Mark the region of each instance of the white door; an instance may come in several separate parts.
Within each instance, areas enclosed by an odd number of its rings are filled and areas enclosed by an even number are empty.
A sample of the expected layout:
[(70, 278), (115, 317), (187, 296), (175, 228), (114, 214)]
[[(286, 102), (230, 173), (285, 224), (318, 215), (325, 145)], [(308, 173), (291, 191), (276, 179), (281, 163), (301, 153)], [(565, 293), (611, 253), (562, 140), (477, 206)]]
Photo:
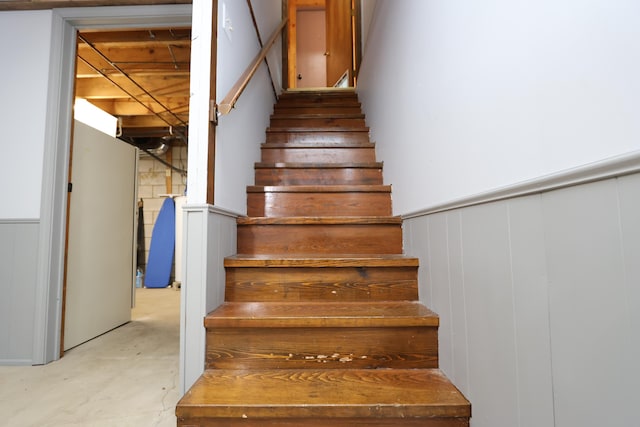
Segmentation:
[(129, 145), (77, 121), (74, 130), (74, 144), (72, 156), (72, 191), (70, 195), (66, 293), (64, 339), (64, 350), (74, 347), (129, 321), (131, 317), (132, 291), (134, 284), (134, 238), (136, 183), (136, 149)]

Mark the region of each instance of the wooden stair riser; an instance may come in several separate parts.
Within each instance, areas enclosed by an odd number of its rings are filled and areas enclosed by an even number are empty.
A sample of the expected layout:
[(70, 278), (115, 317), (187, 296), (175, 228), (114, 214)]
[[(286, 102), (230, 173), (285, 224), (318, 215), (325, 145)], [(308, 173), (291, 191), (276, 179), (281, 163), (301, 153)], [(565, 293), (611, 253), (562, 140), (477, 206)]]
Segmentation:
[(320, 102), (330, 102), (331, 99), (346, 98), (357, 100), (358, 96), (356, 92), (353, 88), (340, 88), (327, 90), (323, 88), (324, 89), (318, 89), (288, 90), (281, 93), (279, 97), (279, 102), (285, 100), (290, 100), (294, 99), (299, 101), (305, 99), (315, 99), (320, 98)]
[(280, 129), (268, 129), (266, 135), (266, 143), (300, 143), (307, 144), (336, 143), (369, 143), (369, 132), (367, 129), (359, 130), (329, 130), (319, 131), (307, 130), (287, 131)]
[(288, 328), (213, 328), (207, 332), (206, 357), (206, 369), (365, 369), (398, 368), (410, 369), (417, 368), (438, 368), (438, 346), (437, 327), (341, 328), (324, 328), (290, 327)]
[(338, 163), (357, 162), (361, 163), (370, 162), (375, 162), (375, 150), (374, 146), (364, 147), (338, 148), (330, 147), (305, 147), (297, 146), (288, 148), (278, 147), (273, 147), (265, 143), (262, 147), (262, 162), (303, 163)]
[(323, 103), (319, 103), (311, 101), (305, 101), (295, 102), (291, 101), (279, 103), (274, 106), (274, 113), (276, 114), (281, 111), (301, 110), (322, 111), (330, 111), (335, 108), (344, 109), (349, 109), (354, 111), (357, 113), (361, 113), (361, 104), (359, 101), (352, 99), (343, 99), (341, 100), (333, 100)]
[(272, 116), (270, 122), (271, 129), (276, 129), (280, 128), (285, 130), (288, 128), (324, 128), (347, 127), (351, 128), (364, 127), (365, 125), (365, 121), (363, 117), (340, 117), (336, 118), (322, 117), (307, 117), (291, 116), (287, 117), (279, 116)]
[(342, 94), (333, 94), (329, 95), (323, 94), (299, 94), (293, 95), (287, 94), (283, 96), (280, 96), (277, 104), (279, 107), (307, 105), (323, 105), (341, 103), (346, 103), (359, 104), (359, 103), (356, 93), (346, 93)]
[(330, 424), (330, 427), (440, 427), (469, 427), (469, 418), (413, 418), (399, 417), (394, 419), (378, 418), (333, 418), (329, 421), (325, 418), (285, 418), (277, 419), (255, 418), (250, 419), (241, 417), (240, 419), (236, 418), (178, 418), (178, 425), (184, 427), (326, 427)]
[(255, 172), (255, 181), (256, 185), (334, 185), (342, 184), (349, 185), (380, 185), (383, 183), (382, 170), (376, 163), (372, 163), (370, 167), (317, 167), (319, 166), (305, 168), (299, 167), (288, 167), (284, 164), (278, 167), (269, 167), (264, 164), (257, 165)]
[(227, 301), (242, 302), (265, 301), (325, 301), (329, 302), (348, 301), (413, 301), (418, 299), (417, 274), (417, 267), (261, 267), (247, 268), (226, 267), (226, 290), (225, 297)]
[(275, 106), (273, 116), (286, 116), (300, 114), (334, 114), (338, 115), (349, 114), (361, 114), (361, 107), (359, 103), (354, 103), (351, 105), (346, 105), (343, 103), (335, 103), (332, 105), (327, 104), (319, 106), (314, 105), (310, 106), (299, 105), (291, 107)]
[(247, 199), (247, 215), (254, 217), (295, 216), (360, 216), (365, 215), (388, 216), (392, 214), (390, 193), (386, 192), (375, 192), (371, 193), (361, 192), (356, 193), (352, 192), (303, 193), (299, 192), (249, 192)]
[(237, 250), (239, 254), (288, 254), (292, 255), (303, 254), (402, 254), (402, 229), (400, 225), (390, 224), (332, 224), (328, 225), (308, 224), (289, 224), (285, 225), (275, 224), (262, 225), (246, 224), (237, 224)]
[(350, 102), (359, 102), (357, 95), (353, 92), (346, 92), (344, 93), (334, 93), (330, 94), (326, 93), (284, 93), (280, 95), (277, 105), (281, 106), (290, 105), (312, 104), (317, 105), (324, 105), (333, 103)]

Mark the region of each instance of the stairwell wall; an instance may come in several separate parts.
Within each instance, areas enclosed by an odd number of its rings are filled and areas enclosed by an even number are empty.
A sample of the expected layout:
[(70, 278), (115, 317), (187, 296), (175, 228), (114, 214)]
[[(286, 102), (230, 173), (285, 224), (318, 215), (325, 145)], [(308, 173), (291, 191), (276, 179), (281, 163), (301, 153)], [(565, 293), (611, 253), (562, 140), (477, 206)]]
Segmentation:
[(393, 185), (394, 212), (405, 217), (405, 253), (420, 257), (420, 298), (441, 316), (440, 353), (442, 368), (473, 403), (472, 427), (626, 426), (635, 424), (633, 388), (640, 378), (634, 362), (640, 355), (640, 315), (640, 270), (636, 263), (640, 256), (640, 124), (634, 117), (638, 110), (640, 58), (639, 5), (630, 1), (513, 2), (494, 0), (480, 4), (464, 1), (376, 0), (357, 89), (381, 160), (385, 162), (385, 182)]
[[(246, 186), (253, 183), (253, 165), (260, 159), (260, 144), (264, 140), (275, 98), (271, 85), (267, 66), (263, 63), (229, 115), (220, 117), (216, 136), (215, 201), (215, 205), (244, 214), (246, 210)], [(219, 30), (218, 45), (217, 97), (220, 102), (261, 49), (254, 28), (248, 6), (246, 2), (220, 1), (218, 19)], [(253, 2), (263, 42), (265, 42), (281, 21), (281, 6), (279, 1), (270, 0), (267, 2), (263, 0)], [(277, 66), (277, 61), (271, 61), (274, 77), (281, 76), (281, 65)], [(233, 30), (224, 30), (222, 6)], [(282, 44), (276, 40), (276, 46)]]
[(636, 24), (640, 11), (640, 4), (632, 0), (553, 1), (517, 2), (498, 0), (476, 3), (467, 0), (437, 1), (406, 0), (401, 2), (377, 0), (368, 33), (358, 83), (358, 90), (380, 157), (385, 160), (385, 176), (394, 183), (394, 205), (398, 213), (410, 212), (639, 150), (640, 121), (636, 120), (640, 90), (637, 77), (640, 73), (640, 28)]

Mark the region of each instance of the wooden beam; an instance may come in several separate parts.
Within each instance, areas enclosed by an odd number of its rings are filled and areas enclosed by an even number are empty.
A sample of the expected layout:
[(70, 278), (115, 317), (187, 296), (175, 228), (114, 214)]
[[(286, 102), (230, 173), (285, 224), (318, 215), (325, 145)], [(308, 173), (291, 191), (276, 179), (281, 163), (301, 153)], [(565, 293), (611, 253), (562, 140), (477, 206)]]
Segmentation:
[[(110, 44), (106, 45), (96, 44), (95, 48), (108, 58), (113, 63), (124, 69), (130, 64), (147, 64), (148, 69), (150, 64), (170, 64), (174, 65), (176, 70), (188, 70), (190, 59), (190, 46), (168, 44), (164, 43), (146, 43), (133, 46), (118, 46)], [(101, 57), (89, 46), (83, 43), (79, 43), (78, 48), (78, 55), (86, 61), (90, 63), (99, 69), (114, 72), (113, 68), (108, 61)]]
[[(189, 67), (189, 63), (180, 63), (179, 69), (176, 68), (174, 63), (138, 63), (124, 64), (120, 63), (119, 65), (130, 77), (135, 78), (139, 76), (147, 76), (152, 77), (165, 76), (169, 77), (171, 76), (182, 77), (190, 75)], [(100, 70), (101, 73), (109, 76), (118, 75), (118, 71), (109, 66), (104, 63), (94, 67), (90, 66), (81, 59), (78, 63), (76, 78), (92, 78), (102, 76), (96, 69)]]
[[(173, 187), (172, 178), (172, 169), (168, 167), (167, 167), (165, 171), (166, 179), (166, 193), (168, 194), (172, 194), (173, 190), (172, 185)], [(165, 155), (165, 159), (167, 163), (172, 164), (173, 164), (172, 148), (169, 148)]]
[[(122, 116), (122, 126), (126, 128), (141, 128), (166, 127), (170, 125), (177, 127), (184, 126), (174, 116), (167, 114), (160, 115), (166, 120), (163, 120), (156, 116)], [(188, 114), (177, 116), (184, 121), (183, 122), (188, 122)]]
[(190, 46), (191, 42), (191, 28), (174, 28), (168, 29), (164, 28), (152, 29), (134, 30), (119, 30), (115, 31), (95, 30), (83, 31), (82, 35), (85, 39), (93, 44), (103, 44), (114, 43), (120, 46), (125, 46), (134, 45), (138, 43), (163, 42), (169, 42), (172, 44)]
[[(217, 75), (217, 48), (218, 42), (217, 38), (218, 28), (218, 0), (212, 0), (211, 32), (212, 36), (210, 51), (210, 89), (209, 98), (212, 104), (217, 98), (217, 91), (216, 87)], [(206, 202), (213, 206), (215, 202), (215, 180), (216, 122), (210, 121), (209, 123), (207, 159), (207, 191)], [(215, 115), (215, 110), (211, 112)]]
[[(88, 99), (113, 98), (121, 98), (126, 99), (130, 98), (119, 86), (125, 89), (131, 93), (146, 100), (144, 93), (127, 79), (123, 76), (109, 76), (118, 86), (104, 78), (87, 78), (77, 79), (76, 84), (76, 96), (82, 98)], [(172, 97), (176, 96), (182, 98), (189, 95), (189, 76), (160, 76), (156, 77), (144, 76), (134, 79), (140, 86), (153, 93), (156, 98)]]
[[(165, 111), (161, 106), (151, 101), (145, 101), (143, 105), (131, 99), (93, 99), (89, 101), (99, 108), (115, 116), (153, 115), (155, 113), (161, 113)], [(170, 110), (177, 114), (180, 113), (188, 115), (189, 107), (189, 97), (177, 97), (175, 98), (162, 98), (158, 100)]]

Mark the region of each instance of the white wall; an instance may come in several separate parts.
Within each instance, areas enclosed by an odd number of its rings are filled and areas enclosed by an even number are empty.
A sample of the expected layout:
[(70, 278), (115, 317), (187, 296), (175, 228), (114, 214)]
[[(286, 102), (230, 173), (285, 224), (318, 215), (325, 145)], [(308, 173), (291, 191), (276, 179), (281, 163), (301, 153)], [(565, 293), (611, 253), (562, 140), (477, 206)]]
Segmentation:
[(394, 185), (394, 206), (397, 213), (405, 213), (640, 149), (640, 121), (638, 117), (640, 62), (640, 3), (633, 0), (541, 1), (515, 2), (507, 0), (490, 0), (480, 3), (469, 0), (378, 0), (372, 20), (360, 75), (358, 91), (381, 159), (385, 162), (385, 180)]
[[(234, 109), (230, 114), (220, 117), (216, 137), (215, 200), (216, 206), (242, 213), (246, 213), (246, 186), (252, 184), (254, 179), (253, 164), (260, 160), (260, 143), (264, 142), (266, 130), (275, 99), (269, 78), (266, 65), (263, 64), (239, 99)], [(234, 1), (220, 1), (219, 7), (217, 97), (220, 102), (261, 49), (259, 45), (247, 3)], [(280, 21), (281, 9), (277, 3), (270, 0), (271, 8), (267, 8), (263, 5), (256, 9), (256, 18), (262, 31), (266, 31), (263, 41), (270, 35)], [(226, 14), (232, 25), (230, 36), (223, 28), (222, 6), (226, 4)]]
[[(263, 43), (266, 43), (273, 32), (282, 20), (282, 0), (252, 0), (251, 3), (253, 7), (261, 37)], [(278, 39), (271, 49), (267, 57), (268, 62), (276, 91), (279, 94), (282, 90), (282, 83), (283, 79), (282, 70), (282, 40)]]
[(377, 1), (378, 0), (360, 0), (361, 4), (361, 18), (362, 44), (363, 52), (368, 38), (369, 30), (373, 16), (373, 14)]
[(5, 65), (0, 72), (0, 116), (3, 130), (0, 145), (5, 161), (0, 169), (0, 180), (3, 184), (3, 203), (0, 203), (0, 218), (40, 218), (40, 201), (42, 186), (42, 168), (44, 148), (47, 99), (43, 94), (47, 93), (50, 54), (51, 46), (46, 41), (50, 39), (52, 29), (51, 11), (38, 11), (34, 12), (0, 12), (0, 57)]
[(208, 170), (208, 140), (210, 129), (209, 119), (212, 29), (212, 2), (204, 0), (193, 0), (193, 6), (190, 75), (189, 133), (187, 197), (187, 204), (204, 205), (207, 200)]
[(627, 427), (637, 424), (637, 388), (640, 378), (637, 362), (640, 357), (640, 264), (640, 173), (538, 194), (412, 218), (405, 221), (405, 247), (408, 254), (420, 257), (419, 279), (421, 299), (440, 316), (440, 366), (472, 402), (472, 427)]

